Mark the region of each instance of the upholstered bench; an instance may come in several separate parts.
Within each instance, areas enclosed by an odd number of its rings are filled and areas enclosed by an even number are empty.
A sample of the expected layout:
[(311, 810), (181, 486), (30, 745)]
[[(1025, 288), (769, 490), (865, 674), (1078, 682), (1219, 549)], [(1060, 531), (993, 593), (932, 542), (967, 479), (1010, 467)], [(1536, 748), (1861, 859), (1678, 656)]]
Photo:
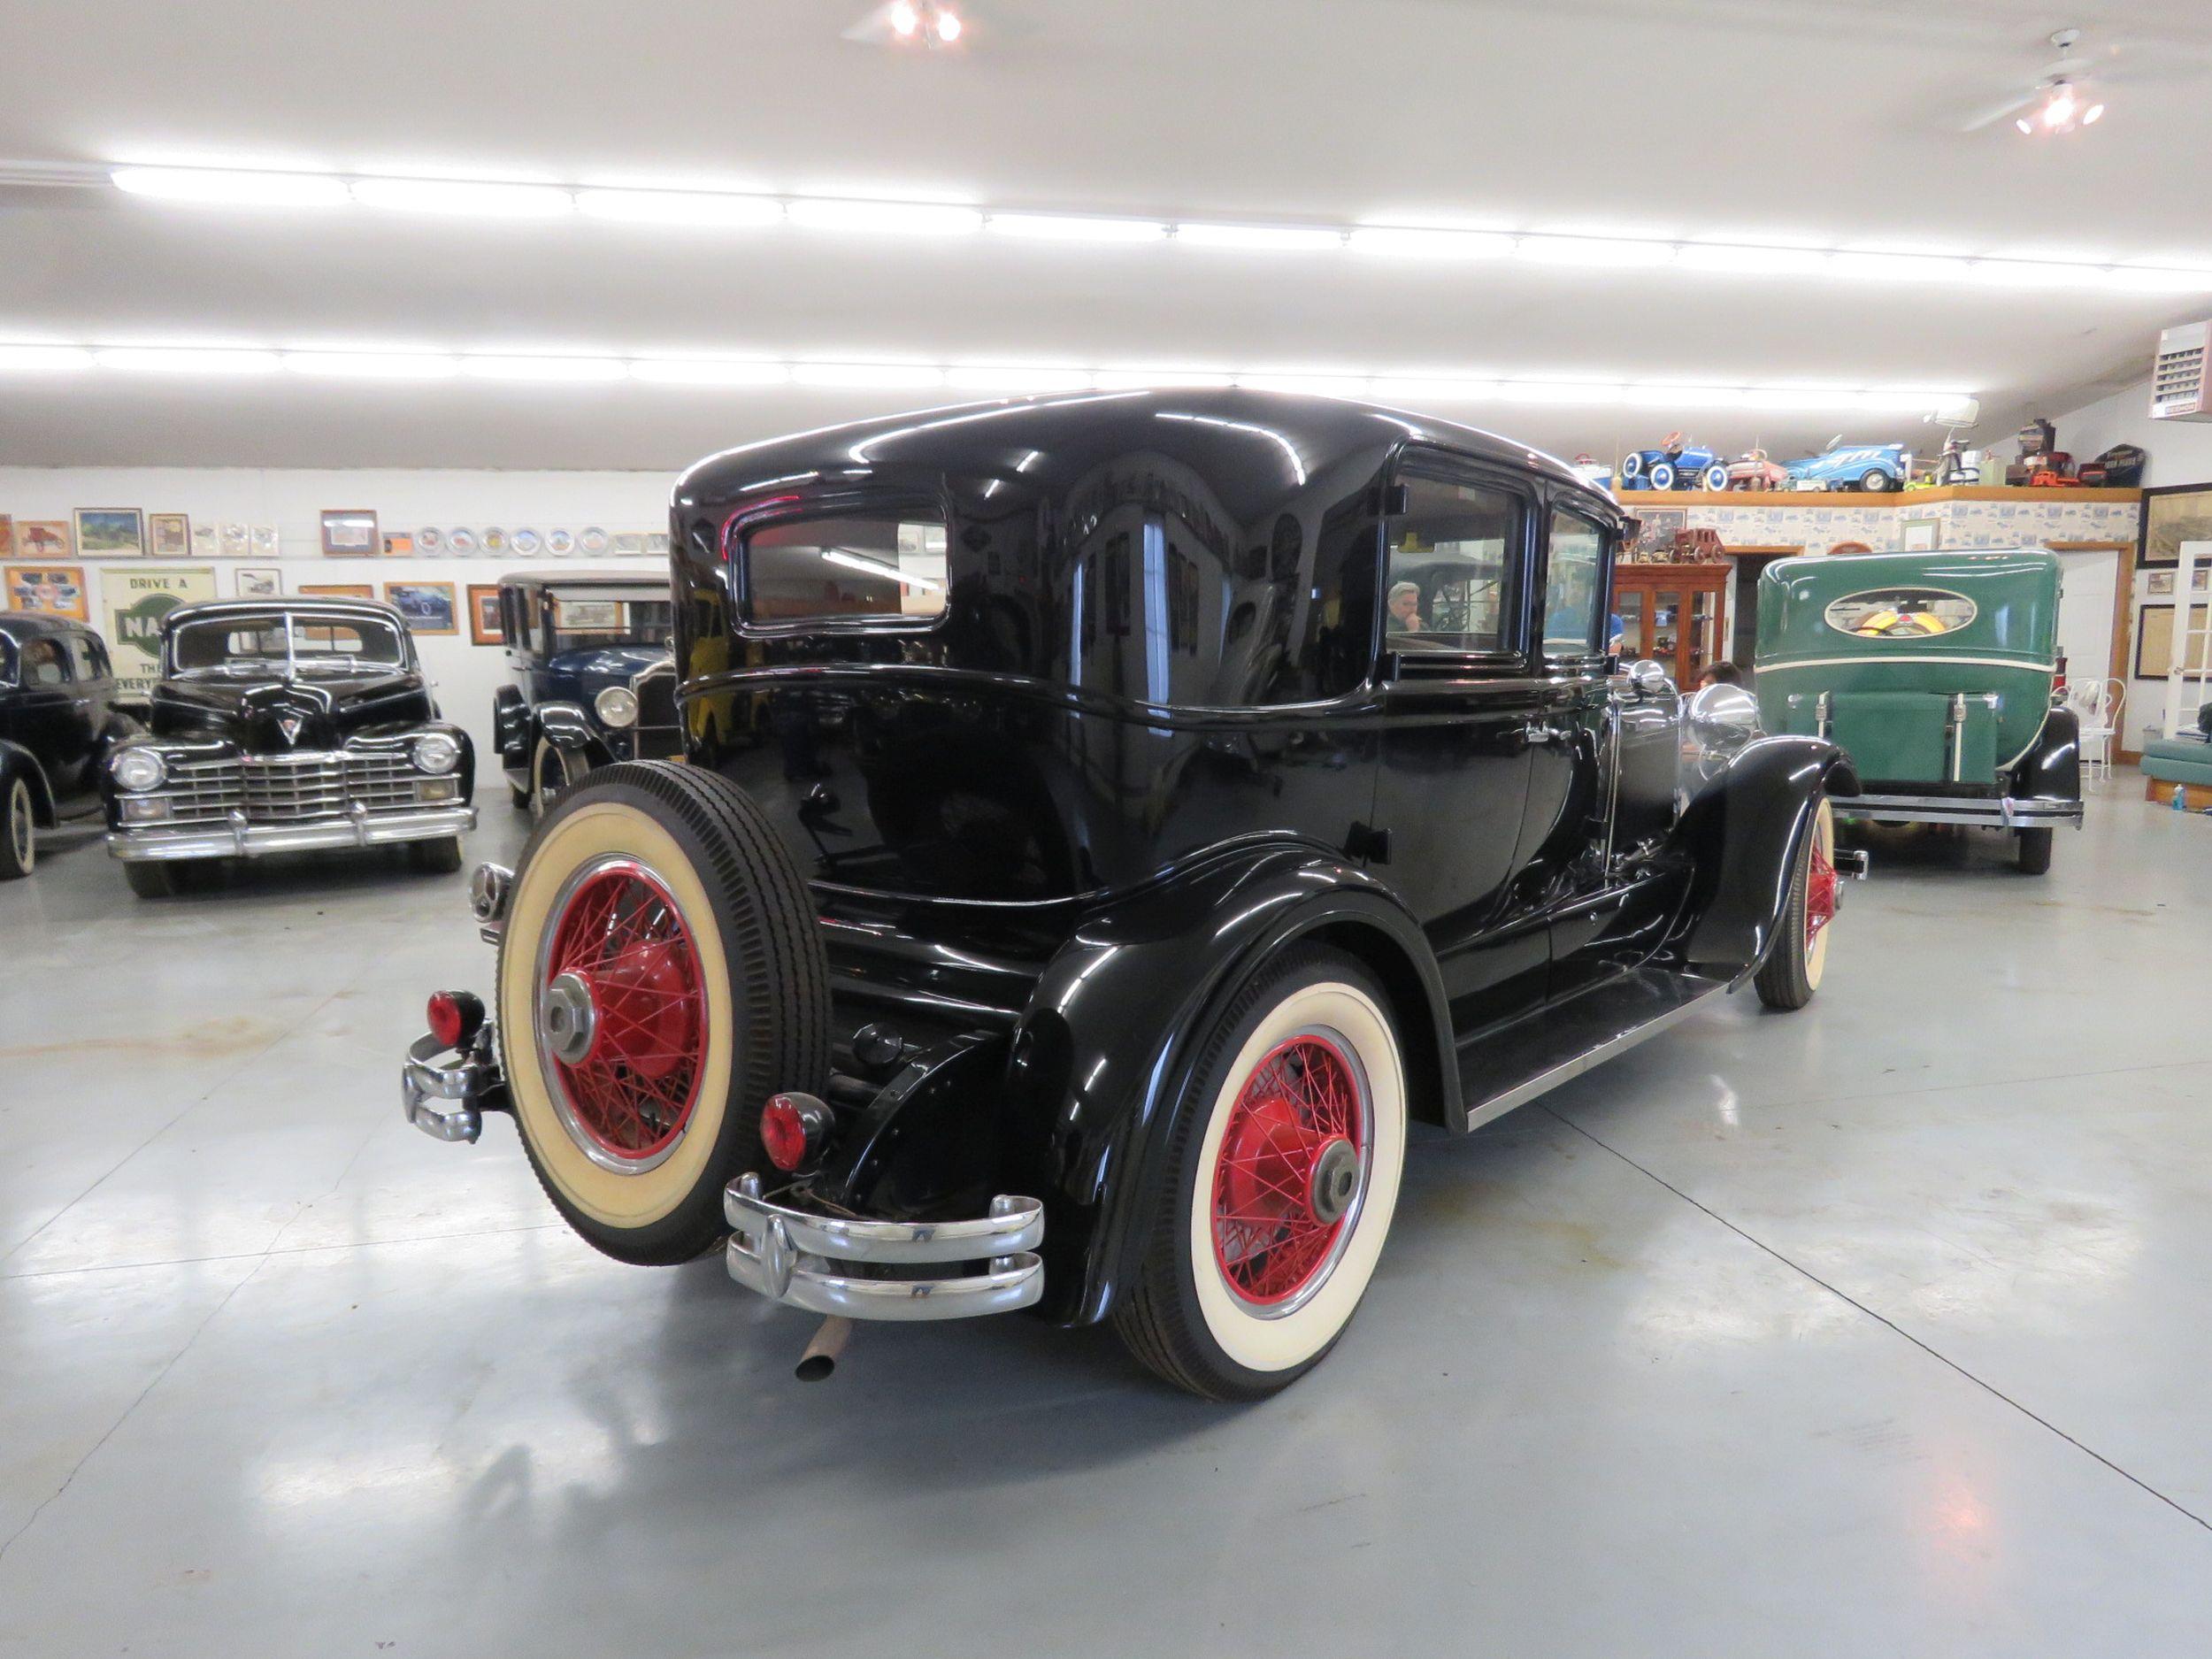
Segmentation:
[(2143, 745), (2140, 769), (2146, 779), (2146, 799), (2162, 800), (2170, 798), (2174, 784), (2184, 785), (2189, 806), (2212, 806), (2212, 740), (2201, 734), (2186, 734), (2175, 738), (2147, 737)]

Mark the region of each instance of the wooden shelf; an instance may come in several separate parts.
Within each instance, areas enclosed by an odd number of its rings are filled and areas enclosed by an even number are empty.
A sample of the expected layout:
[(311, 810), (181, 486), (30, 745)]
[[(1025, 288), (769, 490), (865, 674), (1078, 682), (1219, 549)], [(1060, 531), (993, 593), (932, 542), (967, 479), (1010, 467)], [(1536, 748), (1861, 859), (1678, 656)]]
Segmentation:
[(2138, 488), (2040, 488), (1975, 485), (1916, 488), (1896, 492), (1771, 490), (1766, 491), (1717, 491), (1694, 490), (1616, 492), (1616, 498), (1631, 511), (1641, 502), (1654, 506), (1722, 505), (1743, 507), (1789, 506), (1903, 508), (1945, 502), (2072, 501), (2088, 503), (2139, 503), (2143, 493)]

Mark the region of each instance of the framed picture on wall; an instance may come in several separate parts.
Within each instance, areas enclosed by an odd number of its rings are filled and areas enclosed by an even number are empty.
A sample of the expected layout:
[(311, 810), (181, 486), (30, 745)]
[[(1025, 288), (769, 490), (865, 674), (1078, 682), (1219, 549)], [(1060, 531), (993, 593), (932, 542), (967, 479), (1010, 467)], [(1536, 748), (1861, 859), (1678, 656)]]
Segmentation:
[(505, 641), (499, 600), (499, 588), (495, 584), (470, 584), (467, 588), (471, 636), (472, 645), (503, 645)]
[(1940, 543), (1941, 520), (1936, 518), (1916, 518), (1901, 519), (1901, 550), (1908, 552), (1937, 550)]
[(410, 534), (396, 533), (384, 534), (380, 541), (384, 557), (413, 557), (416, 550), (414, 537)]
[(386, 582), (383, 587), (383, 598), (400, 611), (414, 633), (424, 635), (451, 634), (457, 633), (455, 584), (442, 582)]
[(13, 526), (15, 553), (22, 557), (49, 560), (70, 558), (74, 539), (68, 521), (17, 520)]
[(370, 510), (325, 510), (320, 513), (322, 554), (331, 557), (373, 557), (380, 552), (377, 515)]
[(373, 599), (375, 595), (373, 584), (302, 584), (297, 590), (303, 595), (324, 596), (343, 598)]
[(11, 564), (0, 570), (0, 605), (13, 611), (65, 618), (82, 622), (89, 620), (89, 607), (84, 572), (81, 566)]
[(148, 517), (148, 531), (150, 553), (157, 557), (180, 558), (189, 557), (193, 550), (188, 515), (182, 513), (153, 513)]
[[(2172, 668), (2176, 623), (2176, 606), (2172, 604), (2146, 604), (2139, 613), (2133, 675), (2136, 680), (2165, 680)], [(2201, 630), (2207, 623), (2207, 607), (2201, 603), (2192, 607), (2191, 627)]]
[(0, 515), (0, 558), (11, 558), (14, 557), (13, 520), (10, 515)]
[(84, 558), (142, 556), (145, 551), (144, 518), (140, 509), (78, 509), (73, 511), (77, 555)]
[(282, 578), (280, 570), (273, 568), (234, 566), (234, 590), (236, 596), (255, 598), (274, 596), (282, 591)]
[(2181, 543), (2187, 541), (2212, 541), (2212, 483), (2154, 487), (2143, 491), (2136, 561), (2141, 566), (2177, 565)]

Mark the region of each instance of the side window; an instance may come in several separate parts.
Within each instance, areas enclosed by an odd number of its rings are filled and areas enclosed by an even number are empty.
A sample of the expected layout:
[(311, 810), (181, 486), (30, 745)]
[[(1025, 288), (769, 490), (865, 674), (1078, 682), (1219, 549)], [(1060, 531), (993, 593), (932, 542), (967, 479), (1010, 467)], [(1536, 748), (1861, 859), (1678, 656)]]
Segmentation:
[(1513, 648), (1511, 618), (1524, 512), (1523, 500), (1507, 489), (1415, 476), (1406, 479), (1407, 510), (1388, 520), (1384, 628), (1386, 651), (1495, 652)]
[(30, 687), (58, 686), (68, 682), (72, 677), (60, 641), (51, 635), (31, 640), (23, 646), (22, 685)]
[(944, 523), (923, 509), (812, 517), (772, 522), (747, 532), (742, 544), (748, 618), (757, 622), (809, 621), (833, 618), (933, 618), (944, 611), (947, 593), (947, 536)]
[(1602, 652), (1610, 640), (1609, 618), (1599, 614), (1609, 549), (1607, 534), (1591, 521), (1561, 509), (1550, 513), (1542, 627), (1542, 648), (1546, 657), (1564, 657)]
[(76, 679), (89, 681), (107, 678), (107, 668), (104, 655), (96, 641), (89, 635), (73, 634), (69, 637), (69, 650)]

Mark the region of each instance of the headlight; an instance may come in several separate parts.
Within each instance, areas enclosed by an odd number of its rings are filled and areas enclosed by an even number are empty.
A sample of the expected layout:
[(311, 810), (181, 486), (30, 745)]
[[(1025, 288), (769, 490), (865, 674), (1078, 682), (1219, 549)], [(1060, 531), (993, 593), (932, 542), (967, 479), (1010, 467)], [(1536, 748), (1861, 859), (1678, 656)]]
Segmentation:
[(461, 750), (458, 741), (444, 733), (426, 733), (414, 740), (411, 749), (411, 757), (416, 768), (426, 772), (442, 773), (450, 772), (457, 764)]
[(130, 748), (119, 752), (111, 764), (111, 774), (119, 787), (127, 791), (142, 792), (157, 787), (165, 778), (165, 764), (158, 751), (144, 748)]
[(626, 727), (635, 723), (639, 710), (638, 701), (634, 692), (623, 687), (611, 687), (599, 693), (595, 700), (594, 707), (600, 719), (610, 726)]

